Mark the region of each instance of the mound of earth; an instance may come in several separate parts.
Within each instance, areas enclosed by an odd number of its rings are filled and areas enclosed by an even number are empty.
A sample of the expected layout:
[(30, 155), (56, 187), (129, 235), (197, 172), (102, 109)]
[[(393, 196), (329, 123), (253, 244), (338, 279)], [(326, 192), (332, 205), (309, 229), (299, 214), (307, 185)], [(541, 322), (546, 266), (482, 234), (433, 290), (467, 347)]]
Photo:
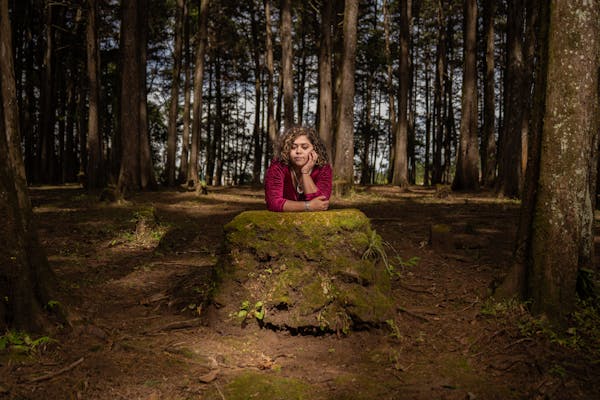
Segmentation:
[(225, 226), (225, 250), (217, 266), (216, 286), (213, 299), (223, 316), (245, 323), (255, 320), (262, 326), (278, 330), (288, 330), (299, 333), (340, 332), (346, 333), (351, 330), (380, 325), (393, 316), (393, 306), (389, 296), (390, 278), (384, 264), (385, 256), (380, 237), (371, 228), (369, 219), (359, 210), (345, 209), (306, 213), (274, 213), (267, 211), (249, 211), (241, 213)]

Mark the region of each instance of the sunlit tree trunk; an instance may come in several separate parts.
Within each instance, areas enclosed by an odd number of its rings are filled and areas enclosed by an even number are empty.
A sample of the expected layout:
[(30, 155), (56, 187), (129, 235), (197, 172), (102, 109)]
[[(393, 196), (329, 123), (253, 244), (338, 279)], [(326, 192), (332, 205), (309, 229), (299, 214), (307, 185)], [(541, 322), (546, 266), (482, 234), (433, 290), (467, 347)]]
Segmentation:
[(188, 181), (192, 181), (196, 187), (199, 180), (199, 171), (198, 171), (202, 114), (202, 93), (205, 57), (207, 38), (207, 17), (209, 0), (201, 0), (200, 7), (199, 29), (196, 50), (196, 57), (194, 77), (193, 121), (192, 124), (192, 140)]
[(253, 150), (254, 159), (252, 173), (252, 183), (256, 185), (261, 184), (262, 152), (262, 144), (261, 113), (262, 96), (261, 89), (262, 84), (261, 79), (261, 74), (260, 47), (258, 33), (258, 21), (256, 17), (256, 10), (253, 4), (251, 7), (252, 12), (251, 21), (251, 32), (253, 48), (254, 69), (255, 97), (254, 106), (255, 104), (254, 115), (253, 140)]
[(463, 82), (460, 134), (460, 140), (457, 157), (456, 172), (452, 185), (453, 190), (474, 190), (479, 188), (479, 153), (477, 123), (478, 110), (476, 57), (477, 5), (476, 0), (464, 0), (464, 59)]
[(400, 5), (401, 12), (400, 33), (400, 50), (399, 54), (400, 60), (399, 82), (398, 119), (395, 138), (395, 154), (394, 172), (392, 180), (392, 184), (396, 186), (405, 187), (409, 186), (408, 167), (408, 106), (409, 84), (409, 25), (410, 21), (409, 8), (409, 0), (401, 0)]
[(332, 15), (333, 10), (331, 1), (323, 1), (321, 9), (321, 30), (319, 54), (319, 92), (318, 129), (319, 135), (327, 149), (329, 160), (332, 160), (333, 132), (333, 128), (332, 124), (333, 114), (332, 81), (332, 35), (331, 31)]
[(191, 91), (190, 78), (190, 70), (191, 66), (189, 46), (190, 48), (189, 33), (188, 6), (185, 0), (184, 0), (183, 17), (184, 41), (184, 72), (185, 79), (183, 88), (184, 94), (183, 119), (182, 148), (178, 180), (180, 183), (185, 182), (187, 185), (188, 170), (189, 166), (190, 140), (190, 127), (191, 123), (190, 116)]
[(167, 147), (167, 161), (166, 165), (167, 183), (169, 187), (175, 185), (176, 169), (177, 137), (177, 127), (179, 104), (179, 86), (181, 70), (182, 46), (182, 41), (184, 20), (183, 16), (184, 0), (177, 0), (176, 9), (176, 16), (174, 28), (175, 34), (174, 42), (173, 61), (172, 79), (169, 111), (168, 120)]
[[(271, 23), (270, 0), (264, 0), (265, 15), (266, 21), (266, 65), (268, 77), (267, 86), (267, 128), (269, 141), (273, 144), (277, 142), (277, 125), (274, 114), (274, 71), (273, 48)], [(266, 149), (270, 153), (270, 149)]]
[(391, 54), (390, 41), (391, 32), (390, 31), (390, 13), (388, 0), (384, 0), (383, 5), (383, 16), (384, 34), (386, 65), (386, 81), (388, 98), (389, 118), (389, 135), (390, 139), (389, 154), (388, 179), (391, 183), (394, 171), (395, 155), (394, 149), (396, 141), (396, 124), (395, 99), (393, 87), (393, 66)]
[(346, 194), (352, 187), (354, 180), (354, 171), (353, 167), (354, 159), (354, 104), (355, 82), (355, 61), (357, 38), (358, 0), (346, 0), (344, 10), (343, 37), (344, 42), (341, 69), (341, 87), (340, 96), (338, 100), (336, 142), (335, 149), (334, 175), (336, 180), (335, 187), (336, 194), (341, 195)]
[(293, 58), (292, 35), (291, 0), (281, 0), (281, 41), (282, 51), (281, 74), (280, 74), (283, 85), (283, 90), (284, 126), (287, 127), (294, 125), (293, 86)]
[(598, 136), (600, 128), (599, 62), (600, 46), (600, 11), (595, 3), (579, 3), (563, 0), (556, 0), (550, 5), (545, 2), (539, 4), (539, 48), (537, 62), (527, 174), (514, 265), (497, 292), (501, 296), (515, 295), (532, 301), (531, 307), (534, 314), (545, 314), (553, 323), (563, 326), (575, 303), (577, 274), (579, 269), (593, 267), (593, 210), (598, 154)]

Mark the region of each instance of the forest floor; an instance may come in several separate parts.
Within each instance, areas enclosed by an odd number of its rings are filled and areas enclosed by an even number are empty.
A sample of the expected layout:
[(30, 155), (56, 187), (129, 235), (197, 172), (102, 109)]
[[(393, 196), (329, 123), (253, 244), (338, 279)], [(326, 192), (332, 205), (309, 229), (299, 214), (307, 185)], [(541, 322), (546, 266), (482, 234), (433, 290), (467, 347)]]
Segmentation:
[[(76, 186), (32, 188), (31, 193), (43, 243), (60, 285), (61, 300), (68, 309), (71, 327), (51, 334), (53, 341), (24, 354), (0, 353), (0, 399), (280, 399), (284, 400), (305, 399), (594, 399), (600, 392), (600, 342), (595, 334), (600, 325), (588, 309), (581, 308), (567, 334), (557, 334), (541, 319), (532, 318), (521, 303), (491, 300), (490, 289), (509, 268), (520, 204), (511, 200), (498, 200), (490, 194), (436, 194), (434, 189), (414, 187), (403, 193), (392, 187), (360, 187), (351, 198), (332, 200), (332, 208), (357, 207), (371, 219), (372, 226), (404, 261), (391, 288), (398, 314), (383, 327), (351, 332), (346, 336), (329, 335), (305, 336), (218, 320), (212, 307), (200, 307), (221, 248), (224, 225), (243, 210), (264, 209), (263, 191), (259, 188), (210, 188), (208, 196), (174, 190), (139, 194), (125, 204), (103, 203)], [(159, 224), (143, 232), (135, 227), (141, 211), (154, 208)], [(451, 233), (430, 239), (431, 225), (446, 224)]]

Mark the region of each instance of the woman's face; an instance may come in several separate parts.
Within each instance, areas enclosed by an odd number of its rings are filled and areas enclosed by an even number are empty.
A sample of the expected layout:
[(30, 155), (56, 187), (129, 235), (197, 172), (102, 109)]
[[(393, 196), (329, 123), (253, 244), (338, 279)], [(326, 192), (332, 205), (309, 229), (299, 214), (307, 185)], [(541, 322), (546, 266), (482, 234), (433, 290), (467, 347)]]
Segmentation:
[(290, 152), (290, 161), (292, 165), (299, 167), (303, 166), (307, 163), (310, 152), (313, 151), (313, 146), (312, 144), (306, 135), (301, 135), (296, 138), (293, 143)]

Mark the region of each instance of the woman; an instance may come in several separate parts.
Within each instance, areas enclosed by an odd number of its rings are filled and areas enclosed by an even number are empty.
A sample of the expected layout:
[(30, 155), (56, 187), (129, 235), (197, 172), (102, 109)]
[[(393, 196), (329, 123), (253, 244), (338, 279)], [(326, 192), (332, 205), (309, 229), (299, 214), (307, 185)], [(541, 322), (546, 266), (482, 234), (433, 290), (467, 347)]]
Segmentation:
[(278, 212), (323, 211), (328, 209), (332, 186), (332, 170), (328, 160), (324, 145), (313, 129), (305, 127), (291, 127), (286, 130), (281, 137), (273, 160), (266, 173), (265, 182), (265, 199), (269, 210)]

